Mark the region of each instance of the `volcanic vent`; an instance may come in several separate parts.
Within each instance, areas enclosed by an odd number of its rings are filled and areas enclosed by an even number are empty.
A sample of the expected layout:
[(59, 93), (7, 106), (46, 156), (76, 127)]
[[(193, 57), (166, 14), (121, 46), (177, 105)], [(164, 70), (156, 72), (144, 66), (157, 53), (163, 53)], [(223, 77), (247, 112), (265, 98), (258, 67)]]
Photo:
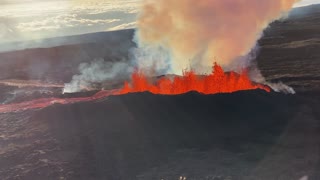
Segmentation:
[(198, 76), (192, 71), (184, 71), (182, 76), (177, 76), (172, 79), (168, 77), (161, 77), (154, 83), (150, 82), (149, 78), (141, 72), (137, 70), (132, 74), (132, 83), (125, 82), (123, 88), (119, 89), (105, 91), (105, 89), (91, 96), (87, 97), (61, 98), (45, 98), (39, 99), (18, 103), (0, 105), (0, 113), (6, 113), (34, 109), (44, 108), (56, 104), (68, 104), (91, 101), (102, 99), (112, 95), (119, 95), (138, 92), (150, 92), (154, 94), (173, 95), (186, 93), (192, 91), (196, 91), (202, 94), (230, 93), (237, 91), (245, 90), (262, 89), (268, 92), (272, 91), (268, 86), (251, 82), (245, 70), (240, 74), (233, 72), (225, 73), (221, 67), (215, 63), (213, 67), (212, 72), (208, 75)]

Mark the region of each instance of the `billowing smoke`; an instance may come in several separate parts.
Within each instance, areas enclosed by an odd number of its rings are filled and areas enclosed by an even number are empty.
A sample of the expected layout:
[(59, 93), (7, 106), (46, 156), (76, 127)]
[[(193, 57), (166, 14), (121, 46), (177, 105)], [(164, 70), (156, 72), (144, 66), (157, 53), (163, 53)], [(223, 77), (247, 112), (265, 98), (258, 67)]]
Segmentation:
[(293, 6), (297, 0), (196, 0), (144, 0), (144, 5), (137, 24), (138, 28), (136, 38), (139, 47), (143, 49), (153, 47), (164, 49), (169, 55), (171, 60), (169, 65), (173, 73), (181, 73), (183, 69), (188, 69), (190, 66), (198, 72), (206, 72), (211, 69), (212, 63), (214, 61), (226, 68), (231, 68), (235, 70), (233, 66), (236, 64), (245, 65), (246, 63), (236, 62), (245, 60), (247, 55), (255, 46), (257, 41), (261, 36), (263, 30), (267, 27), (269, 23), (285, 15)]
[(79, 75), (75, 75), (72, 77), (72, 81), (70, 83), (66, 83), (64, 87), (64, 93), (68, 93), (77, 92), (85, 90), (92, 90), (97, 88), (101, 88), (100, 86), (96, 87), (95, 88), (95, 84), (103, 83), (109, 80), (110, 80), (114, 81), (118, 79), (118, 80), (127, 79), (133, 70), (127, 62), (123, 61), (117, 62), (105, 61), (105, 60), (101, 58), (93, 61), (89, 63), (83, 63), (79, 65), (79, 70), (80, 74)]

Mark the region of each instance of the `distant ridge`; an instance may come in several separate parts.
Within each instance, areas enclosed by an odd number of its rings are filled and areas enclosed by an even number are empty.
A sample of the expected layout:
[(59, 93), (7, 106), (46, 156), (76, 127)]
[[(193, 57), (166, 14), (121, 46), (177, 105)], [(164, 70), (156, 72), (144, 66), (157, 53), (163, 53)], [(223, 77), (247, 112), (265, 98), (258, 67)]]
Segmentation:
[(104, 32), (100, 32), (85, 34), (58, 37), (52, 38), (48, 38), (36, 40), (31, 40), (23, 42), (15, 42), (3, 44), (0, 44), (0, 52), (6, 52), (20, 50), (28, 49), (41, 48), (48, 48), (67, 45), (85, 44), (88, 43), (97, 43), (105, 41), (118, 41), (125, 40), (122, 38), (126, 38), (129, 36), (133, 36), (134, 30), (132, 29), (126, 29), (124, 30), (112, 31)]
[(313, 15), (317, 14), (320, 15), (320, 4), (314, 4), (312, 5), (306, 6), (294, 8), (290, 13), (289, 16), (289, 18), (293, 18), (309, 15)]

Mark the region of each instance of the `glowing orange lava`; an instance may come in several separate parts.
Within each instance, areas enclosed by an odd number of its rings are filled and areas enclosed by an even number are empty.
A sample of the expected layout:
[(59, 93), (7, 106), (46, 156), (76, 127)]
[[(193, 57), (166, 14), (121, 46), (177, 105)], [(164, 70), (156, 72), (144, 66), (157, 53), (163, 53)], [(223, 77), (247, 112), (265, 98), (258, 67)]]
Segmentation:
[(128, 82), (124, 82), (124, 87), (120, 90), (119, 94), (124, 94), (134, 92), (141, 92), (148, 91), (152, 93), (157, 94), (173, 95), (186, 93), (192, 91), (196, 91), (200, 93), (207, 94), (225, 93), (229, 93), (242, 90), (262, 89), (268, 92), (272, 91), (269, 87), (264, 85), (255, 83), (250, 80), (246, 70), (240, 74), (232, 72), (225, 73), (221, 67), (215, 63), (212, 70), (211, 74), (202, 76), (198, 76), (192, 71), (184, 71), (181, 77), (177, 76), (172, 79), (165, 77), (160, 78), (155, 84), (150, 83), (145, 75), (139, 71), (135, 71), (132, 75), (132, 81), (130, 85)]

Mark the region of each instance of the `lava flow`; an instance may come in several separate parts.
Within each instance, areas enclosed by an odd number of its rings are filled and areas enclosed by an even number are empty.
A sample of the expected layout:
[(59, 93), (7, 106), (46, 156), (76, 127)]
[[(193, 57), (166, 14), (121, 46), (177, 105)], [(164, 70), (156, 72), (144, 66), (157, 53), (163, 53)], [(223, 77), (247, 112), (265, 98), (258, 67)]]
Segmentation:
[(132, 75), (132, 82), (130, 87), (129, 82), (125, 82), (124, 87), (121, 89), (120, 94), (124, 94), (134, 92), (141, 92), (148, 91), (155, 94), (175, 95), (180, 94), (186, 93), (192, 91), (196, 91), (203, 94), (230, 93), (237, 91), (245, 90), (262, 89), (268, 92), (272, 91), (268, 86), (252, 82), (249, 78), (247, 71), (244, 71), (240, 74), (232, 72), (225, 73), (221, 67), (215, 63), (212, 69), (212, 73), (208, 75), (201, 76), (197, 76), (193, 71), (184, 71), (182, 77), (177, 76), (172, 79), (165, 77), (161, 78), (154, 84), (148, 82), (148, 78), (142, 73), (136, 70)]
[(125, 82), (123, 88), (119, 90), (101, 91), (90, 97), (66, 98), (45, 98), (39, 99), (18, 103), (0, 105), (0, 113), (23, 111), (31, 109), (40, 109), (56, 104), (69, 104), (81, 102), (95, 101), (96, 100), (105, 98), (112, 95), (120, 95), (129, 93), (149, 91), (154, 94), (158, 94), (173, 95), (186, 93), (191, 91), (195, 91), (204, 94), (229, 93), (242, 90), (262, 89), (270, 93), (271, 89), (267, 86), (251, 82), (245, 70), (240, 74), (233, 72), (225, 73), (221, 67), (216, 64), (214, 64), (212, 73), (208, 75), (198, 76), (192, 71), (185, 71), (182, 77), (175, 76), (172, 81), (170, 78), (164, 77), (160, 78), (155, 84), (149, 83), (148, 78), (141, 72), (137, 71), (132, 74), (132, 83)]
[(39, 109), (44, 108), (50, 106), (54, 104), (71, 104), (81, 102), (85, 102), (97, 100), (104, 98), (117, 93), (119, 91), (113, 90), (109, 91), (101, 91), (97, 93), (92, 96), (88, 97), (68, 98), (53, 98), (55, 97), (49, 98), (44, 98), (27, 101), (18, 103), (6, 104), (0, 105), (0, 113), (6, 113), (23, 111), (33, 109)]

